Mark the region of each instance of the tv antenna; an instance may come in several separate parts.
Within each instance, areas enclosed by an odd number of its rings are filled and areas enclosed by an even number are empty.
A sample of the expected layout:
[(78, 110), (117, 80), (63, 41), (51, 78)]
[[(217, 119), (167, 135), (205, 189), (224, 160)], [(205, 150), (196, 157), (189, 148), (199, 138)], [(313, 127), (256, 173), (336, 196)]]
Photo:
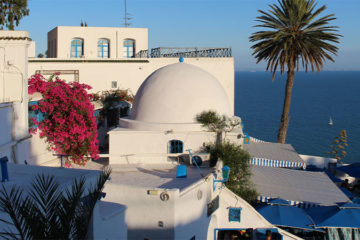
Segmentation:
[(123, 17), (124, 23), (121, 25), (124, 25), (124, 27), (127, 27), (131, 25), (130, 21), (129, 23), (128, 21), (132, 19), (130, 16), (132, 15), (128, 13), (127, 10), (127, 3), (126, 5), (127, 0), (124, 0), (124, 6), (125, 4), (124, 13), (124, 19)]

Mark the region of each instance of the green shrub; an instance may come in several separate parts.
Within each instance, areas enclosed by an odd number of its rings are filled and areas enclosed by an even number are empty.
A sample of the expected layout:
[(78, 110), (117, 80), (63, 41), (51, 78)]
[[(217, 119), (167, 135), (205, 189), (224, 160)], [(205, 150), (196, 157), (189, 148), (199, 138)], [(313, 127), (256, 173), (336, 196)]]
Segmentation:
[(230, 174), (229, 179), (226, 184), (228, 188), (248, 202), (250, 203), (254, 201), (258, 195), (252, 184), (250, 180), (251, 174), (250, 170), (249, 161), (251, 157), (249, 153), (240, 146), (229, 142), (225, 142), (221, 144), (215, 145), (209, 147), (210, 157), (210, 165), (215, 166), (218, 159), (222, 160), (224, 165), (230, 166)]

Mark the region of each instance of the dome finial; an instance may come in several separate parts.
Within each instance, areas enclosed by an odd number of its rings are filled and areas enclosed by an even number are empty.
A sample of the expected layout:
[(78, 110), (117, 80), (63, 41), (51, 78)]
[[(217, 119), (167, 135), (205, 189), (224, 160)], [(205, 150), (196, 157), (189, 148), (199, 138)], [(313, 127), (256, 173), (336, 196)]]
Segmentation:
[(182, 56), (179, 58), (179, 62), (182, 62), (180, 63), (184, 62), (184, 58)]

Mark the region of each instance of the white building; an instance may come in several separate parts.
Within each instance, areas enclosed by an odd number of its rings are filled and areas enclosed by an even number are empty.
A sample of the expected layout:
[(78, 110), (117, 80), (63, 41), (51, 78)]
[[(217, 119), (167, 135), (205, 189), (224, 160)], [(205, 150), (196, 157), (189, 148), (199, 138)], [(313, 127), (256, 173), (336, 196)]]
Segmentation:
[[(222, 168), (220, 163), (216, 169), (209, 167), (206, 158), (200, 169), (191, 165), (191, 161), (181, 161), (179, 156), (188, 155), (185, 149), (191, 149), (195, 152), (201, 151), (201, 148), (215, 140), (215, 135), (202, 128), (200, 124), (195, 121), (196, 115), (204, 111), (213, 110), (232, 117), (232, 108), (226, 93), (224, 89), (216, 78), (204, 70), (191, 64), (180, 62), (163, 67), (152, 73), (141, 85), (136, 95), (130, 117), (120, 119), (120, 127), (109, 132), (110, 139), (109, 162), (113, 169), (112, 177), (110, 183), (106, 185), (107, 201), (119, 203), (127, 206), (126, 217), (128, 239), (223, 239), (219, 236), (225, 233), (229, 234), (231, 230), (242, 231), (248, 230), (254, 238), (261, 238), (261, 229), (270, 229), (283, 235), (284, 239), (295, 239), (297, 238), (276, 228), (268, 222), (245, 201), (223, 186)], [(242, 129), (239, 128), (227, 134), (227, 139), (241, 144), (243, 138)], [(186, 176), (178, 178), (178, 169), (186, 168)]]
[[(130, 117), (120, 119), (120, 127), (109, 132), (110, 138), (110, 163), (136, 163), (140, 162), (145, 163), (166, 162), (168, 159), (168, 154), (179, 154), (186, 153), (185, 149), (191, 149), (196, 152), (209, 143), (213, 142), (215, 135), (201, 128), (201, 124), (196, 122), (196, 116), (204, 111), (213, 110), (222, 115), (232, 116), (232, 107), (228, 97), (224, 89), (216, 78), (209, 73), (200, 68), (190, 64), (180, 62), (166, 66), (157, 70), (148, 77), (143, 83), (136, 94)], [(240, 143), (242, 131), (240, 127), (236, 132), (229, 133), (228, 137), (236, 140)]]
[[(187, 167), (187, 178), (176, 178), (176, 165), (170, 164), (116, 164), (111, 166), (113, 170), (110, 182), (106, 184), (104, 191), (107, 193), (105, 200), (127, 206), (125, 214), (125, 220), (127, 227), (127, 238), (132, 240), (155, 239), (200, 239), (217, 240), (222, 233), (233, 230), (242, 231), (250, 230), (253, 239), (265, 239), (264, 233), (266, 229), (279, 233), (284, 239), (301, 239), (274, 226), (259, 214), (252, 206), (218, 182), (213, 181), (222, 178), (219, 168), (215, 171), (211, 168), (200, 168), (204, 175), (203, 178), (195, 167)], [(107, 229), (116, 229), (117, 223), (111, 222)]]
[[(186, 63), (176, 63), (178, 58), (158, 58), (153, 61), (148, 59), (128, 62), (122, 61), (102, 62), (62, 59), (33, 59), (28, 63), (32, 73), (36, 68), (45, 71), (73, 71), (78, 70), (81, 75), (90, 74), (88, 84), (99, 82), (99, 88), (109, 89), (103, 84), (101, 76), (116, 77), (127, 77), (123, 84), (133, 84), (135, 90), (139, 89), (130, 118), (122, 120), (119, 128), (110, 133), (110, 164), (113, 168), (111, 179), (105, 186), (106, 198), (98, 204), (94, 211), (94, 223), (93, 237), (99, 239), (216, 239), (219, 234), (232, 230), (252, 230), (251, 235), (259, 239), (263, 229), (271, 229), (281, 234), (284, 239), (300, 239), (275, 227), (258, 214), (250, 205), (223, 186), (223, 178), (220, 164), (216, 169), (206, 167), (206, 163), (199, 169), (188, 165), (185, 178), (176, 178), (178, 163), (168, 156), (183, 154), (185, 149), (190, 148), (194, 151), (199, 150), (206, 143), (214, 140), (214, 135), (202, 129), (195, 121), (196, 114), (206, 110), (214, 110), (229, 116), (233, 115), (234, 82), (233, 59), (229, 58), (185, 58)], [(16, 136), (19, 131), (20, 140), (27, 136), (27, 99), (26, 88), (22, 88), (13, 81), (5, 88), (22, 94), (12, 102), (20, 102), (20, 111), (15, 111), (18, 124), (13, 135), (2, 126), (1, 131), (7, 131), (5, 136)], [(26, 82), (27, 33), (21, 33), (21, 45), (5, 43), (14, 48), (13, 53), (18, 51), (23, 54), (8, 60), (8, 50), (4, 58), (9, 66), (20, 68), (21, 72), (16, 72), (24, 87)], [(44, 164), (44, 160), (49, 160), (49, 156), (40, 152), (46, 145), (41, 145), (37, 138), (33, 136), (30, 149), (20, 149), (19, 153), (31, 154), (21, 159), (33, 164)], [(19, 185), (26, 185), (30, 176), (45, 169), (41, 167), (22, 166), (10, 175), (18, 175)], [(54, 174), (61, 180), (70, 173), (67, 169), (46, 168), (49, 173)], [(228, 134), (230, 140), (240, 142), (242, 131), (240, 129)], [(8, 151), (13, 146), (20, 145), (18, 140), (1, 146)], [(11, 120), (12, 112), (7, 112), (4, 122)], [(41, 162), (37, 157), (41, 154)], [(147, 80), (142, 82), (151, 73)], [(121, 65), (121, 70), (116, 69)]]
[(160, 68), (169, 64), (178, 62), (179, 55), (186, 57), (186, 62), (200, 67), (215, 76), (220, 82), (227, 94), (233, 111), (234, 105), (234, 62), (231, 56), (231, 48), (214, 48), (210, 49), (194, 48), (164, 48), (148, 49), (148, 28), (122, 28), (100, 27), (73, 27), (59, 26), (48, 32), (48, 58), (29, 58), (29, 66), (28, 77), (36, 73), (39, 73), (47, 77), (55, 73), (60, 73), (60, 77), (65, 80), (76, 81), (88, 84), (93, 87), (92, 93), (117, 88), (129, 89), (135, 94), (142, 83), (151, 73)]
[(27, 69), (28, 49), (31, 41), (27, 32), (21, 31), (1, 31), (0, 32), (0, 157), (7, 157), (11, 162), (22, 163), (28, 158), (29, 150), (29, 140), (30, 136), (28, 130), (28, 105), (27, 82)]
[[(61, 79), (89, 84), (94, 89), (90, 91), (94, 93), (117, 88), (129, 89), (135, 94), (145, 79), (156, 70), (167, 65), (178, 62), (178, 53), (182, 51), (181, 55), (193, 57), (185, 58), (186, 63), (199, 67), (214, 76), (224, 90), (228, 102), (230, 106), (229, 114), (233, 116), (234, 108), (234, 60), (231, 56), (230, 48), (220, 49), (173, 49), (163, 48), (153, 49), (153, 54), (138, 54), (142, 52), (148, 52), (148, 32), (147, 28), (119, 28), (97, 27), (66, 27), (60, 26), (55, 28), (48, 33), (48, 43), (49, 58), (28, 58), (28, 77), (36, 73), (49, 77), (55, 73), (60, 73)], [(47, 149), (47, 144), (41, 139), (34, 137), (29, 162), (33, 164), (44, 164), (48, 165), (47, 161), (55, 159)], [(130, 48), (131, 43), (135, 48)], [(130, 39), (134, 42), (129, 43)], [(39, 99), (30, 99), (34, 101)]]
[(59, 26), (48, 32), (48, 57), (51, 58), (103, 58), (108, 59), (131, 58), (135, 57), (135, 54), (141, 50), (148, 49), (148, 28), (125, 28), (103, 27), (86, 27), (64, 26)]

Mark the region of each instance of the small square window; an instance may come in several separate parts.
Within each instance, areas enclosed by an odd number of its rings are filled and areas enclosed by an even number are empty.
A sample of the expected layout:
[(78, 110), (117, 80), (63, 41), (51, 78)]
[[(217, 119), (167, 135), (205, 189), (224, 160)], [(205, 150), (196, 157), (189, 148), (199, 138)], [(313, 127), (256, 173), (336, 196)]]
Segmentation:
[(113, 88), (117, 88), (117, 81), (112, 81), (111, 86)]
[(240, 222), (241, 218), (241, 208), (229, 208), (229, 222)]

